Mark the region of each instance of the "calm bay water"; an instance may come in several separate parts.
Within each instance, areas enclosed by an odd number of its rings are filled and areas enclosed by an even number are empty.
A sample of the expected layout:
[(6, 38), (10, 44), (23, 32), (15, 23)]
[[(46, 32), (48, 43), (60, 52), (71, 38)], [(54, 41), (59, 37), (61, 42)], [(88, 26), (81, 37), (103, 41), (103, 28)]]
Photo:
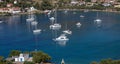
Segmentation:
[[(28, 15), (18, 15), (6, 17), (1, 17), (5, 22), (0, 24), (0, 55), (7, 57), (8, 53), (9, 55), (10, 50), (32, 51), (34, 51), (36, 48), (45, 52), (52, 56), (52, 61), (57, 64), (60, 64), (62, 57), (65, 60), (66, 64), (88, 64), (93, 61), (98, 61), (102, 59), (110, 58), (115, 59), (120, 59), (120, 50), (119, 52), (120, 46), (120, 14), (116, 13), (100, 12), (98, 12), (98, 17), (103, 20), (102, 21), (101, 27), (97, 27), (94, 23), (95, 18), (96, 20), (97, 12), (88, 12), (86, 13), (78, 11), (70, 11), (66, 14), (63, 13), (63, 11), (59, 11), (57, 21), (62, 24), (62, 29), (56, 31), (58, 37), (61, 33), (62, 35), (62, 30), (66, 29), (65, 28), (65, 24), (67, 24), (68, 27), (67, 28), (73, 31), (72, 35), (68, 35), (69, 41), (65, 44), (67, 45), (60, 45), (52, 40), (55, 36), (53, 31), (49, 29), (50, 22), (48, 16), (44, 14), (36, 14), (36, 20), (39, 22), (38, 27), (38, 28), (42, 29), (42, 30), (41, 34), (37, 35), (35, 35), (32, 33), (32, 29), (33, 27), (28, 25), (26, 22), (26, 17), (27, 19)], [(74, 25), (78, 22), (81, 22), (82, 26), (79, 28)], [(80, 15), (84, 15), (85, 16), (84, 18), (80, 18)]]

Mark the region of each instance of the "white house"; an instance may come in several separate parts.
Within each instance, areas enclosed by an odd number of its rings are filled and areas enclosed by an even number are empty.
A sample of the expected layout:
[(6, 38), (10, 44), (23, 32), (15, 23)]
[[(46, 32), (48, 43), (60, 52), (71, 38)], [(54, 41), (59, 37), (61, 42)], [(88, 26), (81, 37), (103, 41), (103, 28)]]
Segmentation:
[(29, 59), (29, 54), (22, 54), (22, 53), (18, 56), (20, 57), (15, 58), (15, 62), (23, 62)]

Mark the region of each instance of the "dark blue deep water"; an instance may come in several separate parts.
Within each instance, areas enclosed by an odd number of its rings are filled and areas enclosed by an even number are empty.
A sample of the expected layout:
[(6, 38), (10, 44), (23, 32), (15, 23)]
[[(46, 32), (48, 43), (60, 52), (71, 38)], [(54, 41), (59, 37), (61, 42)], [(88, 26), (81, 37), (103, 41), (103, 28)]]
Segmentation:
[[(62, 29), (61, 29), (57, 31), (53, 31), (49, 29), (49, 25), (51, 24), (47, 15), (43, 14), (35, 14), (36, 18), (37, 21), (39, 22), (38, 27), (38, 28), (42, 29), (42, 30), (41, 34), (37, 35), (34, 35), (32, 32), (32, 28), (34, 28), (27, 23), (26, 22), (26, 17), (27, 19), (28, 15), (20, 15), (8, 16), (0, 17), (0, 18), (5, 22), (0, 24), (0, 55), (7, 57), (10, 51), (13, 50), (30, 51), (34, 51), (36, 48), (45, 52), (52, 56), (52, 62), (57, 63), (55, 64), (60, 64), (62, 57), (65, 60), (66, 64), (88, 64), (93, 61), (99, 61), (102, 59), (112, 58), (113, 59), (120, 59), (120, 14), (118, 13), (99, 12), (98, 11), (98, 16), (101, 20), (102, 18), (102, 23), (100, 27), (97, 27), (97, 25), (93, 23), (96, 18), (97, 12), (86, 12), (88, 13), (77, 11), (70, 11), (66, 14), (65, 15), (63, 11), (59, 11), (57, 15), (57, 21), (62, 24)], [(72, 30), (72, 35), (68, 35), (69, 41), (65, 44), (67, 45), (60, 45), (52, 40), (55, 36), (55, 33), (57, 34), (56, 36), (59, 36), (65, 28), (65, 24), (67, 23), (68, 29)], [(74, 25), (78, 22), (81, 22), (82, 26), (79, 28)], [(85, 16), (84, 18), (80, 18), (80, 15), (84, 15)]]

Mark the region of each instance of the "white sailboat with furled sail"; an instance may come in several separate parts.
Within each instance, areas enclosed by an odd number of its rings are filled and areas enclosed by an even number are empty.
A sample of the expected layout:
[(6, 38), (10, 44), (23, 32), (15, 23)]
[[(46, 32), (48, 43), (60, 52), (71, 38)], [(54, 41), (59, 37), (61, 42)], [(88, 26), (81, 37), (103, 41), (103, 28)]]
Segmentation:
[(62, 58), (61, 64), (65, 64), (64, 58), (63, 60)]
[(94, 22), (98, 27), (101, 26), (102, 20), (98, 18), (98, 11), (97, 13), (97, 17), (94, 21)]
[[(61, 24), (57, 23), (57, 8), (56, 6), (55, 13), (55, 20), (53, 24), (51, 26), (50, 24), (50, 29), (56, 30), (54, 29), (60, 29), (61, 28)], [(52, 19), (52, 18), (51, 17), (51, 19)]]

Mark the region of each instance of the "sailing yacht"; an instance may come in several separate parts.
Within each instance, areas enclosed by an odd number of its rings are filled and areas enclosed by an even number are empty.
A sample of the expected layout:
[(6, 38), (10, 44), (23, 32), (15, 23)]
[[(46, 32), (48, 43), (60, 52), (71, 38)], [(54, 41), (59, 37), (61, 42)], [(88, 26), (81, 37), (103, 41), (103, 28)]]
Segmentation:
[(36, 29), (34, 30), (33, 31), (34, 34), (39, 34), (41, 31), (41, 29)]
[(71, 32), (68, 28), (68, 30), (64, 30), (63, 33), (68, 34), (72, 34), (72, 30)]
[(50, 29), (60, 29), (61, 27), (61, 25), (57, 23), (52, 24), (54, 25), (50, 25)]
[(97, 19), (94, 20), (94, 23), (98, 25), (99, 27), (102, 22), (102, 20), (98, 18), (98, 11), (97, 13)]
[(31, 21), (31, 25), (35, 26), (36, 25), (39, 23), (37, 21), (33, 21), (32, 23)]
[(49, 18), (52, 24), (53, 24), (53, 23), (55, 20), (55, 18), (53, 17), (51, 17)]
[(61, 64), (65, 64), (64, 58), (63, 60), (62, 58)]
[(65, 34), (61, 34), (58, 38), (53, 39), (54, 41), (63, 42), (64, 40), (64, 42), (69, 40)]
[(56, 19), (53, 17), (48, 18), (51, 20), (49, 21), (54, 21)]
[(71, 32), (68, 28), (67, 30), (67, 22), (66, 25), (66, 30), (63, 31), (63, 33), (68, 34), (72, 34), (72, 30)]
[(30, 14), (26, 20), (27, 22), (31, 22), (34, 21), (34, 16)]
[[(50, 29), (54, 29), (52, 30), (56, 29), (60, 29), (61, 28), (61, 24), (57, 23), (57, 8), (55, 11), (55, 23), (51, 25), (50, 24)], [(53, 19), (52, 17), (51, 20)]]

